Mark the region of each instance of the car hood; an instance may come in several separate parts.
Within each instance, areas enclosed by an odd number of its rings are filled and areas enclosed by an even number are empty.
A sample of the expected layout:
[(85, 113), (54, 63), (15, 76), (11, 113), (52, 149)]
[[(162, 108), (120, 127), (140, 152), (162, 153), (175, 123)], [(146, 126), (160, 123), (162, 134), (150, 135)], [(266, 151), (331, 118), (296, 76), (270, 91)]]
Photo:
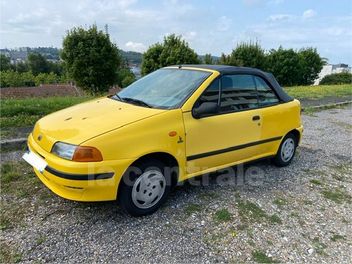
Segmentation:
[(45, 150), (50, 152), (52, 147), (55, 142), (59, 141), (78, 145), (90, 139), (109, 131), (114, 130), (127, 125), (166, 111), (167, 110), (156, 109), (138, 106), (107, 98), (101, 98), (61, 110), (44, 117), (37, 122), (32, 133), (34, 140)]

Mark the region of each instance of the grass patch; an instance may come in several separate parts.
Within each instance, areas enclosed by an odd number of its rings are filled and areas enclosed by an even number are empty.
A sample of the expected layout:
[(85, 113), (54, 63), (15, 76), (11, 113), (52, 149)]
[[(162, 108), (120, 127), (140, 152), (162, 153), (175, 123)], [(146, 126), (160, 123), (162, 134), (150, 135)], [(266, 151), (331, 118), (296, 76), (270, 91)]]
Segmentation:
[(27, 212), (28, 205), (23, 204), (11, 203), (6, 204), (3, 202), (1, 202), (1, 206), (0, 213), (1, 213), (0, 218), (0, 230), (3, 230), (15, 227), (15, 226), (20, 225), (22, 224)]
[(332, 173), (332, 177), (336, 180), (340, 181), (344, 181), (348, 180), (349, 177), (348, 177), (351, 173), (352, 172), (352, 168), (350, 164), (348, 163), (344, 164), (343, 162), (342, 164), (338, 164), (330, 167), (333, 171)]
[(36, 239), (36, 242), (37, 246), (38, 246), (44, 243), (47, 239), (45, 236), (40, 236), (40, 237)]
[(321, 192), (322, 194), (325, 198), (335, 202), (336, 203), (341, 204), (344, 202), (349, 202), (351, 201), (351, 197), (345, 190), (339, 189), (330, 190), (326, 189)]
[(271, 222), (269, 223), (276, 224), (282, 224), (282, 220), (281, 219), (278, 215), (275, 214), (269, 217), (268, 216), (268, 220)]
[(24, 162), (8, 162), (1, 165), (1, 173), (0, 177), (1, 189), (2, 194), (6, 194), (13, 195), (20, 198), (23, 198), (23, 194), (26, 193), (30, 194), (41, 184), (38, 178), (34, 174), (31, 167)]
[(203, 239), (203, 240), (206, 244), (210, 245), (214, 246), (213, 245), (218, 243), (224, 238), (224, 234), (208, 234), (210, 235), (206, 235)]
[(252, 252), (252, 257), (255, 262), (260, 263), (277, 263), (279, 262), (273, 259), (273, 258), (266, 255), (263, 251), (259, 250), (256, 250)]
[(34, 98), (12, 99), (5, 99), (1, 100), (1, 113), (0, 124), (2, 128), (13, 127), (25, 126), (29, 126), (34, 125), (37, 120), (44, 116), (48, 114), (68, 107), (88, 100), (94, 97), (50, 97), (48, 98)]
[(286, 199), (282, 198), (278, 198), (274, 200), (273, 203), (279, 207), (282, 207), (288, 204), (288, 201)]
[(184, 212), (188, 215), (190, 215), (197, 212), (200, 212), (202, 209), (201, 205), (197, 204), (189, 204), (184, 210)]
[(313, 246), (314, 248), (317, 253), (321, 255), (326, 253), (324, 251), (327, 247), (324, 243), (320, 242), (319, 238), (317, 237), (316, 237), (312, 240)]
[(227, 222), (231, 220), (232, 219), (232, 215), (230, 213), (227, 209), (221, 209), (217, 211), (214, 216), (214, 219), (219, 222)]
[(312, 179), (311, 181), (310, 179), (310, 183), (311, 183), (315, 185), (322, 185), (322, 182), (320, 180), (316, 179)]
[(346, 237), (342, 235), (336, 234), (335, 234), (329, 239), (334, 242), (335, 242), (339, 240), (346, 240)]
[(18, 168), (19, 167), (16, 167), (15, 163), (6, 163), (1, 165), (1, 176), (0, 181), (1, 179), (1, 184), (2, 188), (8, 184), (19, 179), (20, 178), (20, 174)]
[(338, 174), (332, 174), (333, 179), (337, 180), (338, 181), (342, 181), (340, 182), (346, 181), (346, 177), (342, 176), (344, 175)]
[(255, 246), (256, 248), (256, 244), (252, 241), (254, 240), (249, 240), (248, 243), (250, 246), (254, 248)]
[(291, 212), (290, 215), (290, 217), (295, 218), (300, 218), (300, 216), (298, 212)]
[(21, 261), (22, 259), (22, 254), (21, 254), (13, 249), (12, 247), (5, 242), (1, 242), (0, 247), (0, 263), (16, 263)]
[(285, 88), (285, 91), (291, 96), (298, 99), (320, 99), (322, 98), (331, 96), (336, 97), (346, 97), (347, 100), (351, 100), (352, 94), (352, 85), (350, 84), (346, 84), (344, 85), (330, 85), (308, 86), (297, 86), (293, 87)]
[(248, 201), (244, 201), (240, 200), (239, 202), (238, 200), (238, 207), (240, 216), (245, 220), (252, 220), (257, 221), (267, 217), (267, 215), (265, 211), (260, 208), (260, 207), (253, 203)]
[(314, 204), (313, 201), (309, 200), (303, 200), (303, 204), (308, 205), (313, 205)]
[(1, 165), (1, 176), (0, 174), (1, 192), (2, 197), (6, 194), (7, 198), (1, 200), (0, 209), (0, 229), (2, 230), (15, 227), (22, 224), (26, 216), (30, 211), (29, 204), (33, 203), (34, 197), (39, 201), (43, 200), (42, 197), (45, 197), (45, 202), (53, 196), (47, 188), (43, 187), (39, 179), (34, 174), (31, 167), (24, 162), (9, 162)]
[(256, 204), (249, 201), (238, 200), (237, 204), (240, 217), (243, 222), (255, 222), (266, 221), (272, 224), (281, 224), (282, 222), (279, 216), (275, 215), (275, 214), (270, 216), (262, 209), (257, 205)]
[(210, 201), (218, 198), (221, 196), (218, 193), (214, 192), (203, 192), (199, 194), (198, 193), (198, 198), (205, 201)]

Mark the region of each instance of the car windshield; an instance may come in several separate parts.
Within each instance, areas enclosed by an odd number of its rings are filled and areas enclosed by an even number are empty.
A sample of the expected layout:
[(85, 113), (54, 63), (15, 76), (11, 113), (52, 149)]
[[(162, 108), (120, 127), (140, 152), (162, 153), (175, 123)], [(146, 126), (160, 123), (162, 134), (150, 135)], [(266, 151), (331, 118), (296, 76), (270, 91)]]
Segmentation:
[(211, 73), (203, 71), (172, 68), (164, 68), (156, 71), (142, 78), (125, 88), (116, 95), (115, 99), (148, 107), (169, 109), (178, 107), (200, 86), (203, 81), (209, 77)]

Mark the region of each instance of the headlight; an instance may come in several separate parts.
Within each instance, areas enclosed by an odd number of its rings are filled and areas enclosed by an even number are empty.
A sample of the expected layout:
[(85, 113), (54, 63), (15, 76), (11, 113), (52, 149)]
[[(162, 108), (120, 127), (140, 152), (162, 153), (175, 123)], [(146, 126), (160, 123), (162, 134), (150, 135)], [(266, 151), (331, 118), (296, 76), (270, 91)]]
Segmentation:
[(72, 160), (74, 154), (77, 147), (76, 145), (69, 144), (61, 142), (57, 142), (52, 149), (52, 153), (60, 157), (65, 159)]
[(94, 162), (101, 161), (103, 160), (101, 152), (97, 149), (93, 147), (85, 146), (79, 146), (61, 142), (57, 142), (52, 149), (52, 153), (62, 158), (69, 160), (80, 162)]

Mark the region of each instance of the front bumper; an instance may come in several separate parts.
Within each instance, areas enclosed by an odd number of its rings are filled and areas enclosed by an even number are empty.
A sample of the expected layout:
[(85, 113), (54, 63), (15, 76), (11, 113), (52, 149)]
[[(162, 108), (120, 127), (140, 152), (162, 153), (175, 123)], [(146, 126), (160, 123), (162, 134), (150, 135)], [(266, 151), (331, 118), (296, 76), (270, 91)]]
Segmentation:
[(46, 167), (42, 172), (34, 168), (34, 171), (40, 180), (52, 191), (56, 194), (64, 198), (77, 201), (101, 201), (116, 200), (118, 185), (123, 174), (133, 161), (128, 159), (118, 160), (112, 160), (97, 162), (76, 162), (63, 159), (45, 151), (35, 142), (31, 133), (28, 139), (28, 146), (29, 150), (42, 157), (48, 165)]

